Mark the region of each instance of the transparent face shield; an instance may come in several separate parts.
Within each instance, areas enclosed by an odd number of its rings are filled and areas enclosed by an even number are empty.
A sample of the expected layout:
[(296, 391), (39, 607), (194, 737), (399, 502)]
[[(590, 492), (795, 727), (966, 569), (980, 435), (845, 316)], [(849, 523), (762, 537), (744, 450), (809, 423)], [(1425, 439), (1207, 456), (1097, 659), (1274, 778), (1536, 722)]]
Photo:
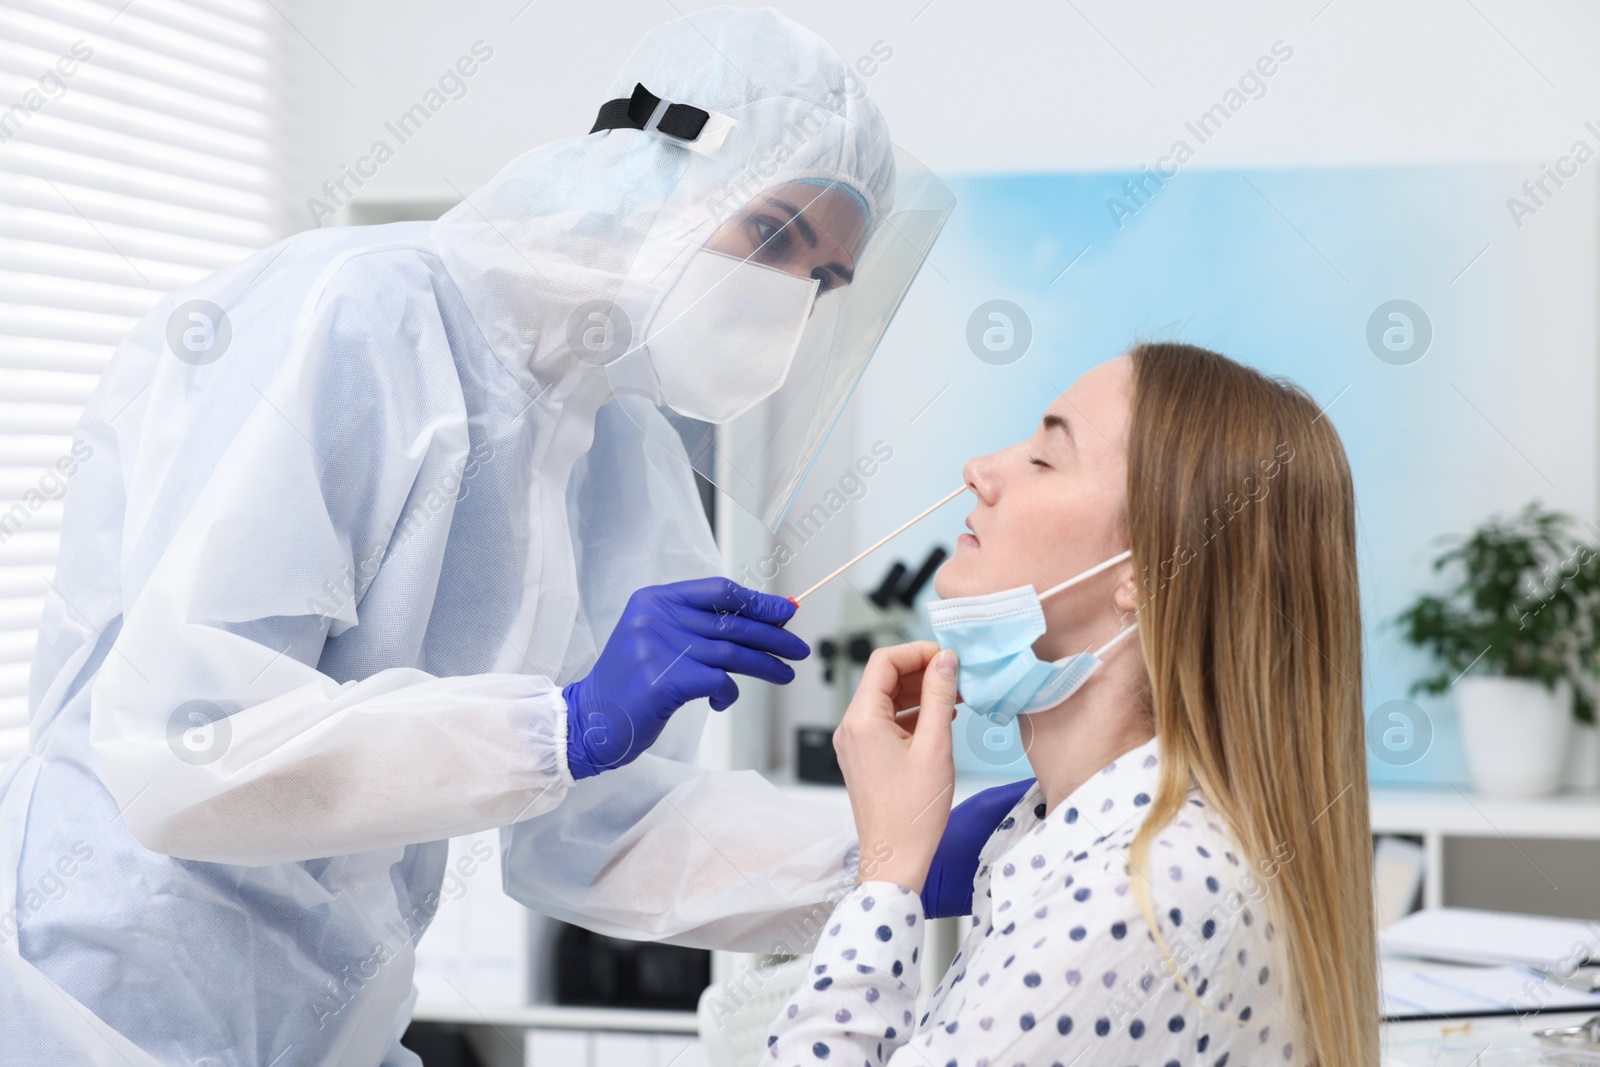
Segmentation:
[(818, 178), (775, 182), (746, 197), (692, 255), (624, 356), (608, 364), (618, 394), (637, 393), (638, 376), (648, 370), (664, 416), (642, 427), (674, 450), (682, 447), (694, 469), (771, 529), (777, 529), (954, 205), (954, 195), (930, 170), (893, 148), (893, 178), (876, 221), (861, 193), (844, 184)]

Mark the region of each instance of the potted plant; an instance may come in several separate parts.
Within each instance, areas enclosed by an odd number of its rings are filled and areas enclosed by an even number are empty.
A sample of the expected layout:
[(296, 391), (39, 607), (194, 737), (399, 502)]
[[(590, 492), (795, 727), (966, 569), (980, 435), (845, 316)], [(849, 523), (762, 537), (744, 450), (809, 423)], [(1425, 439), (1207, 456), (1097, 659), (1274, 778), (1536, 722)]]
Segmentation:
[(1594, 552), (1573, 535), (1571, 517), (1541, 508), (1535, 501), (1511, 519), (1494, 517), (1466, 538), (1453, 538), (1432, 564), (1435, 571), (1452, 573), (1455, 582), (1443, 595), (1422, 595), (1396, 619), (1407, 642), (1431, 652), (1441, 671), (1412, 685), (1411, 693), (1454, 691), (1472, 779), (1480, 793), (1508, 796), (1537, 796), (1554, 792), (1561, 784), (1575, 722), (1594, 723), (1594, 705), (1588, 679), (1593, 676), (1597, 647), (1593, 618), (1600, 571)]

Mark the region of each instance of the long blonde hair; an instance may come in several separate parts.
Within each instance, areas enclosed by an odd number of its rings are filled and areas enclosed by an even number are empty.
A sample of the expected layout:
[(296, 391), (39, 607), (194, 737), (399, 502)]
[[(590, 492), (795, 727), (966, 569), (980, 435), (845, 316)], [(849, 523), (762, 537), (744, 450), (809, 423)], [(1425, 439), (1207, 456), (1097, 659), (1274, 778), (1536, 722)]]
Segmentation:
[(1253, 867), (1271, 874), (1265, 903), (1284, 940), (1293, 1003), (1285, 1006), (1320, 1067), (1376, 1064), (1379, 1058), (1377, 970), (1362, 696), (1362, 661), (1353, 482), (1338, 434), (1304, 391), (1201, 348), (1160, 342), (1132, 349), (1134, 396), (1129, 435), (1128, 532), (1140, 592), (1137, 620), (1162, 758), (1158, 792), (1129, 852), (1136, 898), (1154, 930), (1147, 869), (1151, 842), (1180, 811), (1193, 778), (1232, 831)]

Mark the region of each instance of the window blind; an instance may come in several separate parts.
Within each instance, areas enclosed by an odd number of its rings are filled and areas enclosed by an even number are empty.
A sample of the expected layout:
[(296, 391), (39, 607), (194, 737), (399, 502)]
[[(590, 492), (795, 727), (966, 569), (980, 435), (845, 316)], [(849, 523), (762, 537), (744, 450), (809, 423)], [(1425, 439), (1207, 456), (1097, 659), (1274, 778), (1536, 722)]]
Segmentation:
[(57, 553), (64, 495), (77, 462), (70, 449), (72, 429), (120, 337), (164, 294), (242, 258), (277, 237), (275, 54), (274, 8), (263, 0), (0, 0), (0, 763), (25, 745), (29, 660)]

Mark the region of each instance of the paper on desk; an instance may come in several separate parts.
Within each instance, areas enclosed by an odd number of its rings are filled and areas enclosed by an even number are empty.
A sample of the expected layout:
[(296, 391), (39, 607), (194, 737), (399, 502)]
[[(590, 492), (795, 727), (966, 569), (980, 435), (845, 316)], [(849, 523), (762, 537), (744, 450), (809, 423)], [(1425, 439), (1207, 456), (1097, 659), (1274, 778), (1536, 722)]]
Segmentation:
[(1383, 961), (1382, 988), (1385, 1020), (1501, 1014), (1525, 1015), (1556, 1011), (1600, 1009), (1600, 994), (1584, 993), (1571, 989), (1536, 969), (1516, 966), (1475, 967), (1418, 966), (1407, 960), (1387, 959)]
[(1524, 965), (1554, 969), (1569, 969), (1600, 953), (1600, 923), (1461, 908), (1422, 909), (1397, 921), (1379, 933), (1380, 951), (1385, 955), (1400, 955), (1462, 963), (1489, 965)]

